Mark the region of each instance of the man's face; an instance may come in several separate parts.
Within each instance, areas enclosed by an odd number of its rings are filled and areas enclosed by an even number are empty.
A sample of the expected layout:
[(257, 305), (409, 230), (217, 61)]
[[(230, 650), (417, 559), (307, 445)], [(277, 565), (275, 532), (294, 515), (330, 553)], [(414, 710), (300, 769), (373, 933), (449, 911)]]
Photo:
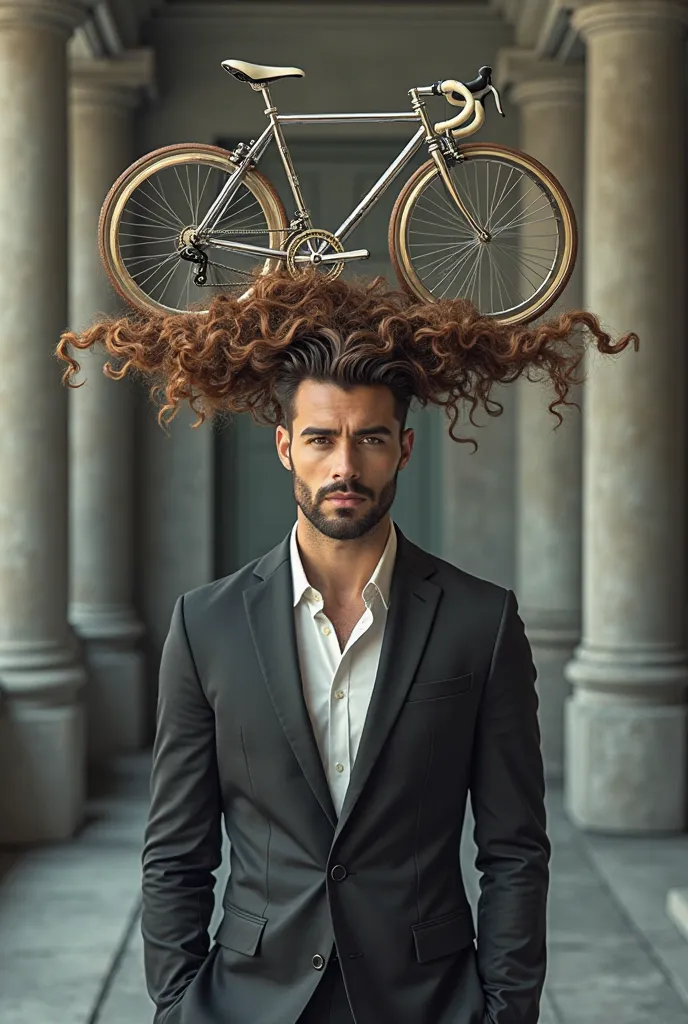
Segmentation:
[(410, 428), (401, 433), (401, 425), (395, 416), (395, 405), (392, 393), (388, 388), (362, 386), (346, 391), (335, 386), (308, 380), (301, 384), (297, 393), (291, 433), (284, 427), (278, 426), (276, 440), (280, 460), (292, 473), (296, 501), (303, 514), (323, 535), (336, 540), (358, 539), (377, 526), (391, 508), (395, 496), (397, 474), (407, 464), (413, 445), (413, 432)]

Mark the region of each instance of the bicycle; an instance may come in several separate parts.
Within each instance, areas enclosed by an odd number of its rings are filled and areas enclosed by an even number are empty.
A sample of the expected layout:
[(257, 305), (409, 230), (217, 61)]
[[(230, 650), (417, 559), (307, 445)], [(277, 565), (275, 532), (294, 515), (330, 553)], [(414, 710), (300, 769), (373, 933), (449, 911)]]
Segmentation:
[[(344, 248), (348, 236), (424, 144), (429, 156), (402, 187), (391, 214), (388, 237), (391, 262), (403, 288), (422, 301), (461, 297), (470, 299), (481, 312), (509, 325), (530, 321), (546, 311), (560, 295), (572, 272), (577, 250), (577, 228), (571, 204), (558, 181), (540, 162), (523, 153), (497, 144), (460, 143), (485, 123), (485, 100), (492, 95), (498, 112), (505, 116), (489, 65), (482, 67), (472, 82), (449, 80), (410, 89), (411, 112), (281, 115), (272, 101), (269, 84), (288, 77), (305, 77), (300, 68), (266, 66), (226, 59), (221, 67), (264, 97), (268, 125), (258, 139), (240, 143), (231, 151), (207, 144), (180, 144), (157, 149), (135, 162), (114, 183), (103, 204), (99, 226), (100, 253), (115, 289), (135, 308), (156, 314), (206, 311), (213, 296), (223, 291), (246, 296), (255, 272), (267, 273), (283, 264), (293, 277), (314, 266), (327, 277), (337, 277), (349, 261), (368, 258), (369, 250)], [(417, 132), (334, 233), (313, 225), (282, 129), (291, 124), (419, 122)], [(277, 190), (257, 167), (271, 140), (275, 140), (297, 210), (290, 221)], [(462, 109), (454, 117), (432, 124), (426, 108), (426, 98), (441, 96)]]

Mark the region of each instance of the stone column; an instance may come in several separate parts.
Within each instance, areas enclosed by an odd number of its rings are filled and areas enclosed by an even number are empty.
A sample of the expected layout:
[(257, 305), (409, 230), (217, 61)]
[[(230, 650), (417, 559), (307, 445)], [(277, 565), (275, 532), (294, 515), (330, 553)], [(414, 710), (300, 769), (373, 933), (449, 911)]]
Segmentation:
[(81, 692), (86, 679), (67, 620), (68, 571), (67, 398), (53, 350), (67, 321), (67, 41), (74, 27), (86, 16), (86, 4), (69, 0), (0, 0), (0, 215), (5, 241), (0, 253), (0, 689), (0, 842), (13, 844), (70, 837), (81, 820), (84, 797), (84, 743)]
[[(570, 688), (563, 674), (580, 634), (581, 544), (581, 415), (577, 408), (564, 409), (561, 426), (547, 409), (554, 395), (540, 385), (523, 380), (517, 384), (516, 590), (537, 667), (543, 754), (548, 780), (560, 780), (563, 772), (564, 704)], [(496, 75), (502, 84), (510, 87), (510, 100), (519, 107), (521, 116), (521, 148), (540, 161), (556, 176), (572, 202), (580, 228), (583, 202), (584, 158), (584, 73), (582, 67), (538, 58), (530, 51), (511, 49), (501, 51)], [(579, 248), (578, 261), (565, 292), (547, 315), (582, 306), (582, 262)], [(571, 393), (571, 400), (582, 403), (580, 390)]]
[(573, 21), (587, 42), (586, 303), (614, 333), (637, 330), (642, 346), (617, 358), (592, 357), (589, 361), (584, 428), (584, 588), (582, 641), (567, 671), (574, 688), (566, 713), (566, 805), (573, 821), (584, 828), (622, 833), (667, 832), (686, 826), (686, 691), (688, 664), (685, 646), (685, 373), (686, 190), (684, 69), (688, 4), (671, 0), (624, 0), (581, 5)]
[[(129, 381), (114, 382), (103, 375), (104, 353), (94, 352), (80, 355), (84, 385), (70, 394), (70, 620), (82, 641), (90, 678), (86, 696), (89, 759), (99, 765), (117, 751), (140, 747), (145, 739), (145, 683), (143, 655), (137, 644), (144, 630), (133, 608), (134, 533), (134, 395)], [(152, 82), (152, 52), (143, 49), (112, 60), (73, 59), (71, 88), (70, 322), (75, 330), (83, 329), (104, 313), (124, 311), (104, 272), (98, 251), (97, 228), (101, 205), (111, 185), (134, 158), (133, 115), (144, 87)]]

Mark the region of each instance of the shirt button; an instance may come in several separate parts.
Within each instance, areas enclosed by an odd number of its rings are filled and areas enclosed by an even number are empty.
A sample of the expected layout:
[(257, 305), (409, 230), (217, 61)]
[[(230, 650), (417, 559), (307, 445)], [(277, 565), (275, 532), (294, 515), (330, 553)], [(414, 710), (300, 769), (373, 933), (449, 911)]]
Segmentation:
[(340, 773), (344, 771), (344, 765), (338, 762), (335, 766), (338, 773), (339, 772)]
[(345, 692), (341, 690), (335, 691), (335, 695), (336, 699), (340, 700), (344, 698), (345, 696)]
[(312, 959), (312, 964), (314, 968), (319, 971), (323, 969), (324, 965), (324, 958), (319, 954), (315, 954)]
[(346, 868), (342, 865), (335, 865), (331, 870), (331, 877), (334, 881), (339, 882), (343, 881), (347, 876), (348, 873)]
[(323, 634), (326, 636), (330, 635), (331, 631), (330, 627), (325, 625), (322, 629)]

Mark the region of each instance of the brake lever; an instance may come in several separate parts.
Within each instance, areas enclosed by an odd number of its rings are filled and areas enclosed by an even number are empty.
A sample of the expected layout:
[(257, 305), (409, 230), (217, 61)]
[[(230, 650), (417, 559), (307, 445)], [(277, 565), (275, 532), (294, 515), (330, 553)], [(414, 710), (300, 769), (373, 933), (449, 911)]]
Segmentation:
[(494, 97), (496, 107), (499, 113), (502, 117), (506, 116), (502, 108), (500, 96), (498, 90), (490, 83), (487, 91), (492, 93)]
[(492, 92), (497, 110), (502, 117), (506, 117), (501, 105), (501, 99), (498, 90), (491, 83), (479, 92), (474, 94), (475, 99), (484, 103), (485, 98)]

